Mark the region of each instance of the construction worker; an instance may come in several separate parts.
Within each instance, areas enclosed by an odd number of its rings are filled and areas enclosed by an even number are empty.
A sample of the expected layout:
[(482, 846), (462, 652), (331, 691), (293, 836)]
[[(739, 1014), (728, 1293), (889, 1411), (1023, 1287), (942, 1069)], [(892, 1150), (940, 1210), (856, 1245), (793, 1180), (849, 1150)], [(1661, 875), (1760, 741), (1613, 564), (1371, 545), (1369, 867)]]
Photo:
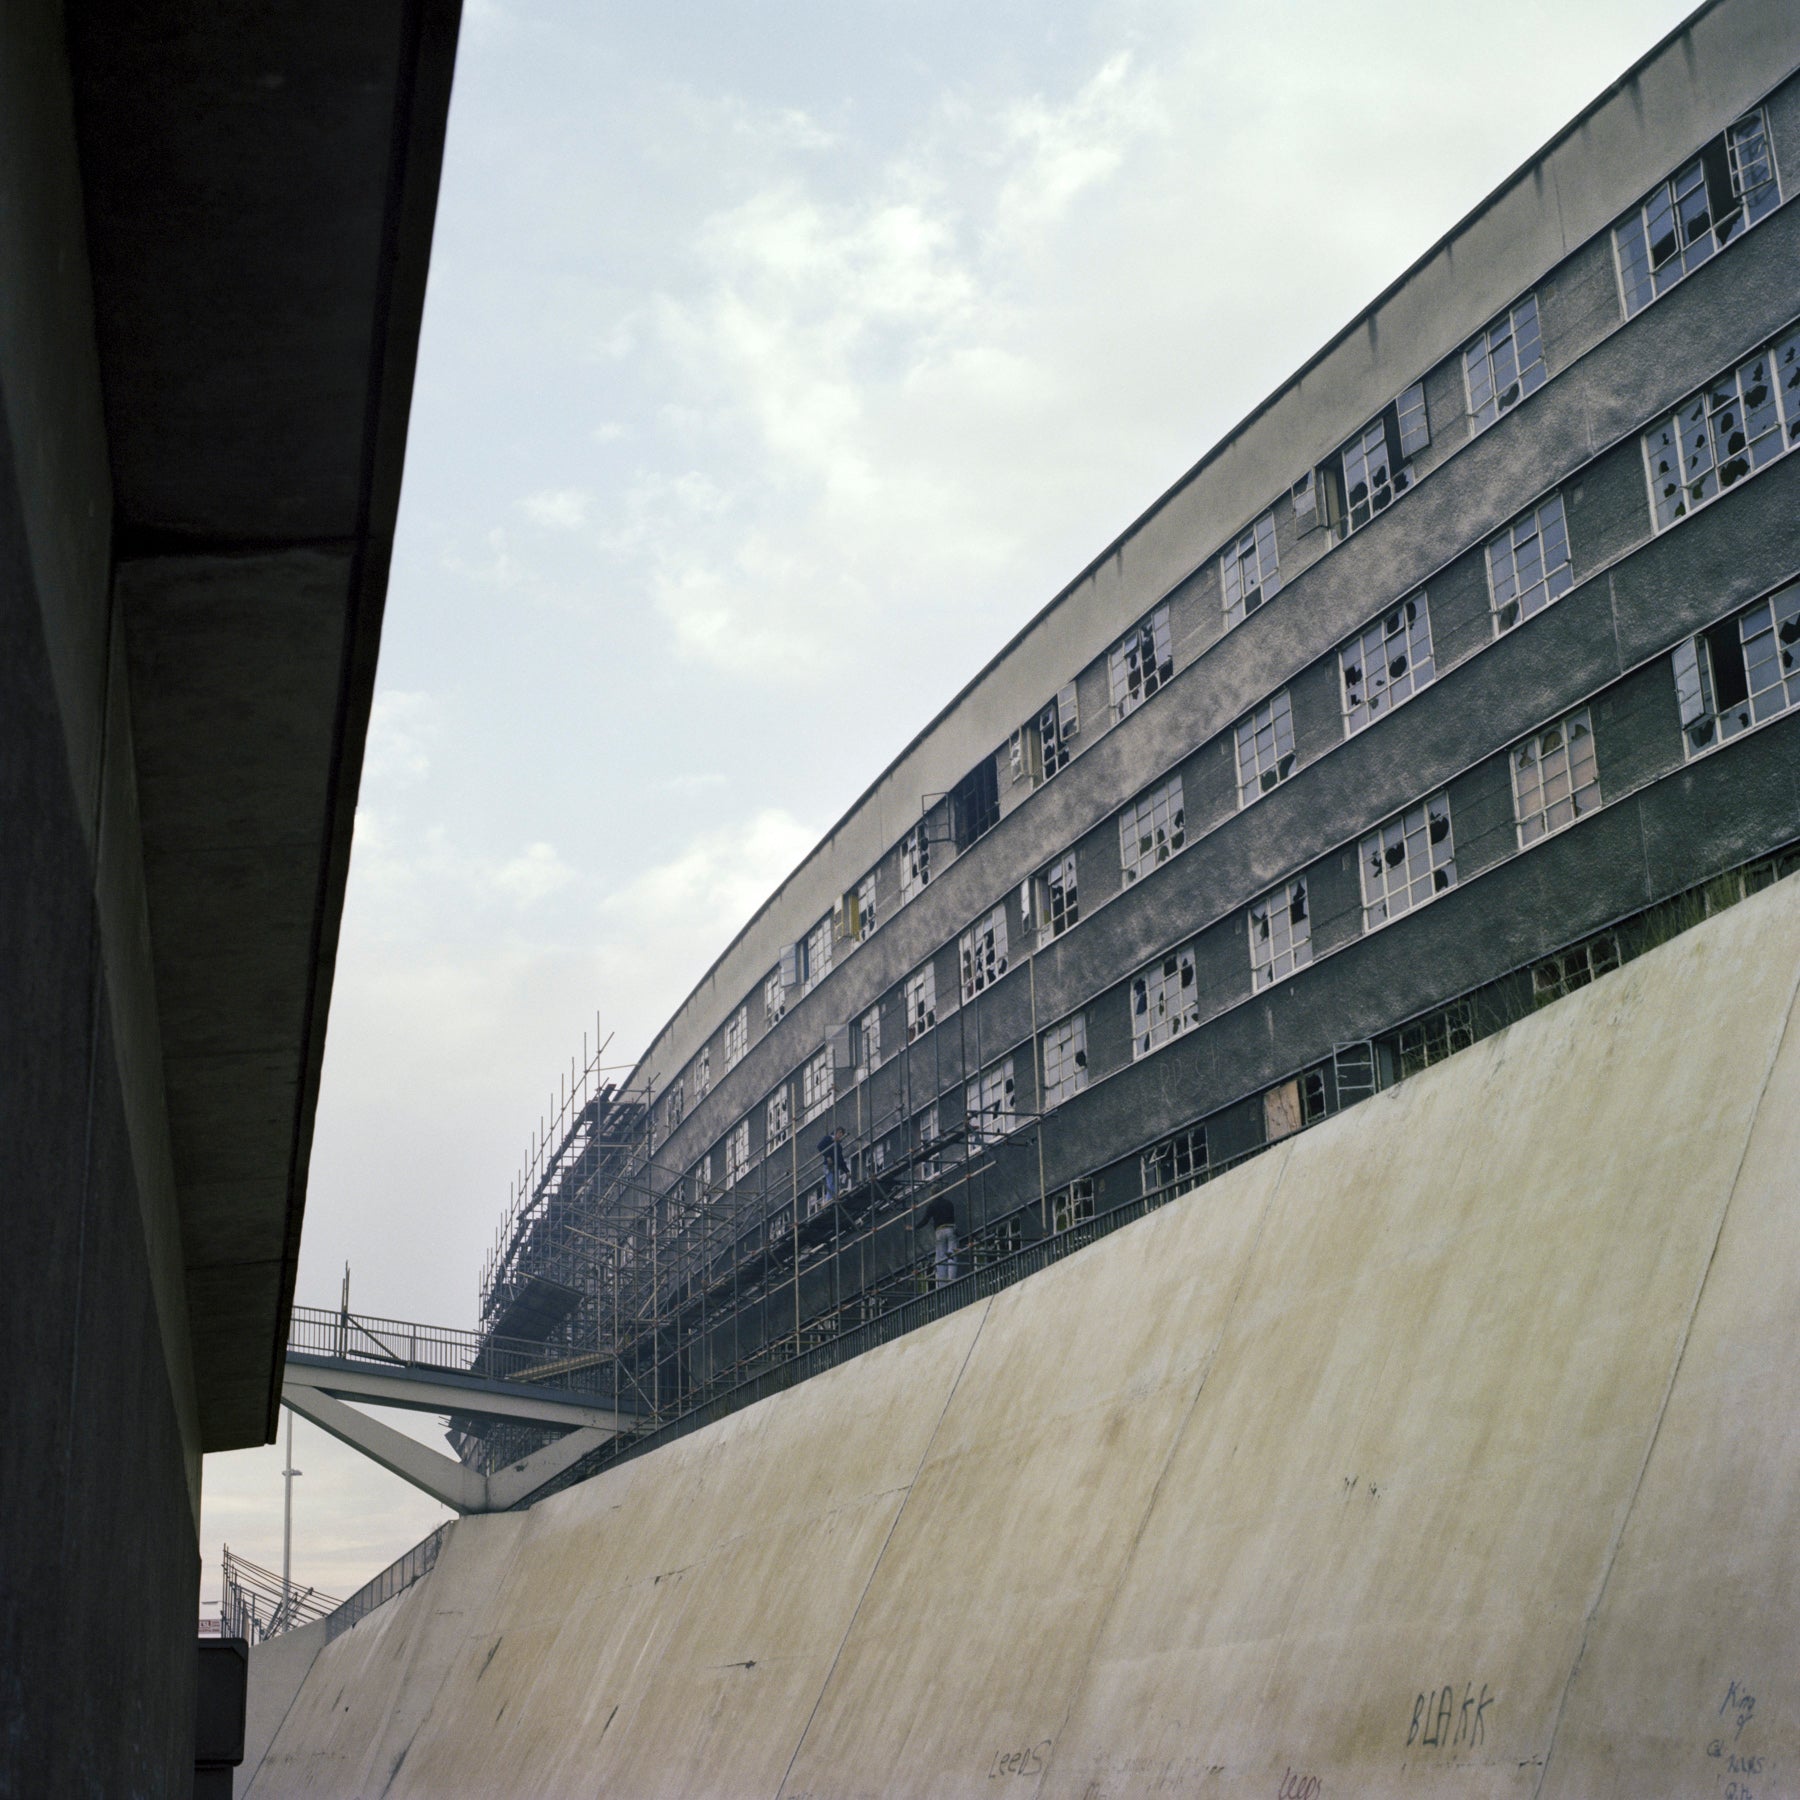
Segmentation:
[(849, 1159), (845, 1147), (845, 1129), (840, 1127), (820, 1139), (818, 1149), (824, 1163), (825, 1181), (825, 1197), (828, 1204), (836, 1198), (851, 1171)]

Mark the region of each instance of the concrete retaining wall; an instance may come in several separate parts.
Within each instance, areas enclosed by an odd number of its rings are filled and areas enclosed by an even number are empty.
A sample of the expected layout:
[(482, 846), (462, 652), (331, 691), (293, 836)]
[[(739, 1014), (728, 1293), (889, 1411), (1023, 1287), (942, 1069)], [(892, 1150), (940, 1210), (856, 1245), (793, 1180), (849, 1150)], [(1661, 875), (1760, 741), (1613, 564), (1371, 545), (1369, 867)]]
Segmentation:
[(432, 1575), (320, 1652), (248, 1791), (270, 1796), (985, 1795), (1266, 1795), (1275, 1800), (1394, 1792), (1745, 1799), (1800, 1789), (1800, 1434), (1790, 1422), (1800, 1385), (1800, 1045), (1788, 1028), (1800, 966), (1800, 880), (1791, 881), (989, 1301), (518, 1515), (460, 1522)]

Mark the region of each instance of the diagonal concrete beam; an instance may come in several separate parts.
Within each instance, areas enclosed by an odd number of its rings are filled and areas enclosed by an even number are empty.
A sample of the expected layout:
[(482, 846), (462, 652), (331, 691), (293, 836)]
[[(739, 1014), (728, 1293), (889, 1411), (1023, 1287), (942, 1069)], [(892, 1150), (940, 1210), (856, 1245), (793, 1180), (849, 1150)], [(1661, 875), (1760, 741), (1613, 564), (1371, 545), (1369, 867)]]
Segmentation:
[(591, 1427), (574, 1431), (540, 1449), (522, 1461), (496, 1471), (487, 1478), (491, 1511), (507, 1510), (523, 1502), (573, 1465), (582, 1457), (611, 1440), (617, 1433), (611, 1429)]

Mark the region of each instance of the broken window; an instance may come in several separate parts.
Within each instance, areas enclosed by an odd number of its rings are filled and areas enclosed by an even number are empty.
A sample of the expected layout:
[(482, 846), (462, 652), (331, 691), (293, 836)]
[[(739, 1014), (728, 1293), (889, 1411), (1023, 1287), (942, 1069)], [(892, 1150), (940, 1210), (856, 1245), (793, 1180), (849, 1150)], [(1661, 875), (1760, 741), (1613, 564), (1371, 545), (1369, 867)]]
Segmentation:
[(918, 1114), (914, 1123), (914, 1140), (916, 1156), (915, 1177), (922, 1182), (933, 1180), (941, 1171), (941, 1163), (933, 1152), (940, 1139), (939, 1107), (937, 1101), (932, 1101)]
[(724, 1159), (724, 1185), (729, 1190), (747, 1173), (749, 1166), (749, 1120), (745, 1117), (726, 1136)]
[(876, 1004), (857, 1020), (856, 1067), (857, 1079), (865, 1079), (880, 1067), (882, 1058), (880, 1027), (880, 1007)]
[(695, 1062), (693, 1083), (694, 1100), (697, 1105), (711, 1088), (710, 1045), (702, 1045)]
[(1093, 1220), (1096, 1214), (1095, 1183), (1091, 1177), (1077, 1179), (1047, 1196), (1052, 1234), (1064, 1233), (1076, 1225)]
[(801, 990), (803, 995), (811, 992), (832, 968), (832, 920), (827, 918), (821, 920), (808, 935), (801, 947)]
[(1038, 947), (1045, 947), (1079, 919), (1076, 852), (1069, 851), (1054, 861), (1042, 872), (1025, 883), (1021, 891), (1025, 930), (1036, 930)]
[(1608, 932), (1545, 959), (1532, 967), (1534, 1005), (1542, 1006), (1588, 984), (1601, 975), (1621, 966), (1622, 959), (1616, 934)]
[(1409, 459), (1430, 442), (1422, 383), (1415, 383), (1320, 467), (1334, 530), (1340, 540), (1363, 526), (1413, 484)]
[(970, 1237), (968, 1245), (973, 1266), (977, 1268), (987, 1267), (1019, 1253), (1023, 1246), (1022, 1224), (1019, 1218), (1015, 1216), (995, 1223)]
[(930, 860), (930, 843), (923, 821), (905, 836), (901, 845), (901, 904), (908, 904), (928, 884), (931, 877)]
[(834, 1062), (830, 1049), (826, 1048), (818, 1053), (802, 1067), (802, 1123), (808, 1123), (832, 1105), (835, 1098), (835, 1083)]
[(1386, 823), (1361, 841), (1360, 856), (1366, 930), (1372, 930), (1446, 891), (1457, 880), (1448, 796), (1442, 793)]
[(746, 1005), (727, 1021), (724, 1034), (724, 1056), (725, 1068), (728, 1073), (746, 1054), (748, 1041), (747, 1010)]
[(704, 1153), (696, 1167), (696, 1200), (703, 1205), (713, 1197), (713, 1155), (710, 1150)]
[(777, 970), (766, 979), (764, 991), (765, 1029), (772, 1027), (784, 1016), (787, 992), (781, 970)]
[(977, 1145), (999, 1141), (1017, 1127), (1016, 1090), (1013, 1058), (1007, 1057), (1000, 1063), (982, 1073), (976, 1082), (970, 1085), (970, 1094), (976, 1103), (969, 1109), (970, 1143)]
[(1469, 409), (1477, 432), (1493, 422), (1546, 382), (1547, 374), (1543, 356), (1536, 299), (1534, 294), (1526, 296), (1486, 329), (1464, 352), (1463, 362)]
[(1800, 442), (1800, 332), (1793, 332), (1706, 386), (1644, 436), (1656, 527), (1661, 530), (1713, 500), (1736, 482)]
[(914, 1041), (935, 1025), (935, 966), (928, 962), (906, 979), (904, 992), (906, 1008), (908, 1042)]
[(1132, 979), (1130, 987), (1134, 1059), (1141, 1058), (1199, 1022), (1199, 1010), (1194, 951), (1190, 947), (1170, 955)]
[(1339, 651), (1347, 735), (1352, 735), (1413, 695), (1436, 678), (1427, 597), (1421, 591), (1384, 616)]
[(1043, 1108), (1047, 1110), (1084, 1089), (1088, 1081), (1088, 1063), (1085, 1015), (1078, 1013), (1070, 1018), (1048, 1028), (1043, 1035)]
[(1049, 780), (1067, 765), (1072, 755), (1071, 741), (1079, 729), (1076, 687), (1070, 683), (1039, 714), (1037, 724), (1039, 755), (1039, 780)]
[(1168, 681), (1174, 673), (1169, 608), (1164, 603), (1114, 647), (1109, 656), (1109, 682), (1114, 720), (1121, 720)]
[(1236, 747), (1240, 809), (1266, 794), (1291, 774), (1296, 761), (1291, 704), (1285, 689), (1241, 719), (1236, 728)]
[(1405, 1079), (1461, 1050), (1471, 1047), (1477, 1038), (1472, 1005), (1461, 1000), (1400, 1028), (1397, 1032), (1377, 1044), (1377, 1056), (1389, 1079)]
[(990, 756), (982, 761), (959, 782), (950, 794), (951, 823), (956, 848), (959, 853), (966, 850), (998, 822), (1000, 815), (996, 759)]
[(791, 1135), (791, 1117), (789, 1088), (785, 1082), (769, 1098), (766, 1109), (766, 1149), (772, 1151), (786, 1143)]
[(1253, 988), (1260, 991), (1280, 981), (1311, 962), (1310, 922), (1305, 878), (1284, 885), (1250, 906), (1248, 913)]
[(1583, 707), (1514, 747), (1511, 756), (1516, 817), (1521, 848), (1562, 829), (1601, 806), (1593, 733), (1587, 708)]
[(1262, 515), (1222, 556), (1222, 582), (1227, 630), (1240, 623), (1280, 589), (1273, 516), (1272, 512)]
[(1008, 971), (1007, 925), (1005, 906), (996, 907), (962, 934), (959, 946), (961, 997), (965, 1004)]
[(1330, 1057), (1305, 1071), (1299, 1081), (1304, 1122), (1310, 1125), (1375, 1092), (1376, 1084), (1373, 1045), (1366, 1041), (1337, 1048)]
[(1205, 1180), (1208, 1168), (1207, 1132), (1204, 1125), (1195, 1125), (1163, 1139), (1140, 1154), (1142, 1190), (1145, 1196), (1158, 1195), (1167, 1199), (1189, 1191)]
[(1314, 528), (1318, 522), (1317, 507), (1317, 486), (1316, 471), (1309, 470), (1292, 485), (1290, 496), (1297, 531), (1302, 534)]
[(1502, 531), (1486, 546), (1486, 561), (1496, 636), (1553, 603), (1574, 584), (1563, 504), (1558, 493)]
[(1765, 117), (1760, 107), (1743, 116), (1652, 193), (1613, 229), (1625, 314), (1634, 315), (1777, 206), (1780, 198)]
[(665, 1095), (665, 1132), (671, 1132), (681, 1123), (684, 1113), (684, 1089), (682, 1077), (677, 1077), (671, 1083)]
[(876, 927), (876, 877), (872, 870), (858, 885), (856, 890), (857, 912), (854, 934), (858, 942), (865, 941)]
[(1709, 749), (1800, 704), (1800, 585), (1792, 585), (1679, 645), (1672, 657), (1687, 756)]
[(1181, 777), (1176, 774), (1126, 807), (1120, 818), (1120, 841), (1123, 881), (1127, 886), (1183, 848), (1186, 836)]

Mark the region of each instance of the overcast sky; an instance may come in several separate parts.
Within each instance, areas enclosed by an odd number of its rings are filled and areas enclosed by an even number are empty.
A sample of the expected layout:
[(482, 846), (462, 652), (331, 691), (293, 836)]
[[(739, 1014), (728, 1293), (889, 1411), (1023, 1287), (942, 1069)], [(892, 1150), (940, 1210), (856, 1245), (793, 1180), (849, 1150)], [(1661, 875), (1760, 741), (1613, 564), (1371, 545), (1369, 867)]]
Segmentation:
[[(770, 0), (623, 6), (587, 0), (466, 0), (396, 549), (317, 1119), (298, 1299), (333, 1306), (346, 1259), (357, 1310), (472, 1327), (480, 1266), (530, 1133), (597, 1016), (627, 1064), (760, 902), (903, 745), (1010, 635), (1252, 406), (1688, 11), (1678, 0), (1516, 0), (1501, 10), (1414, 0)], [(302, 1423), (296, 1430), (295, 1576), (344, 1595), (446, 1515)], [(219, 1542), (278, 1565), (281, 1453), (273, 1448), (207, 1459), (203, 1597), (217, 1600)]]

